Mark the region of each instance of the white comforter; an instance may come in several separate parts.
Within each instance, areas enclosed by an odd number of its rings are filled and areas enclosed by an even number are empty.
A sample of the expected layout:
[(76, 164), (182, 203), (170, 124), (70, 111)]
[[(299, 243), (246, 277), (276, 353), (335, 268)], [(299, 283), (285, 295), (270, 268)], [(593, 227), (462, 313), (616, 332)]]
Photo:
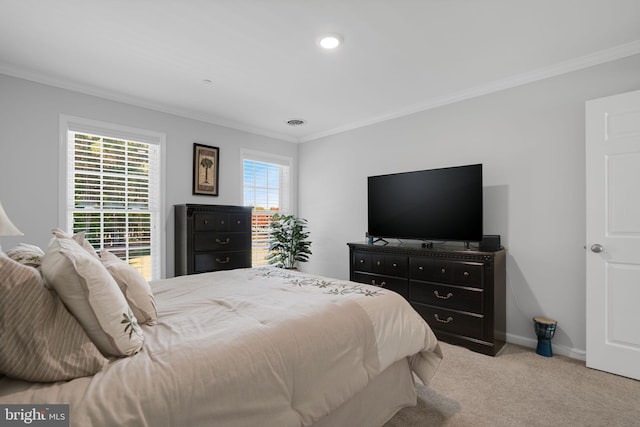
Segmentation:
[(411, 368), (426, 384), (435, 372), (442, 356), (435, 336), (421, 317), (398, 294), (371, 286), (271, 268), (257, 268), (185, 276), (151, 283), (159, 313), (158, 325), (143, 327), (146, 339), (143, 350), (134, 356), (115, 360), (95, 376), (50, 384), (32, 384), (5, 378), (0, 381), (0, 403), (70, 404), (70, 424), (81, 426), (185, 426), (204, 425), (227, 426), (290, 426), (311, 425), (351, 398), (387, 367), (403, 358), (409, 358)]

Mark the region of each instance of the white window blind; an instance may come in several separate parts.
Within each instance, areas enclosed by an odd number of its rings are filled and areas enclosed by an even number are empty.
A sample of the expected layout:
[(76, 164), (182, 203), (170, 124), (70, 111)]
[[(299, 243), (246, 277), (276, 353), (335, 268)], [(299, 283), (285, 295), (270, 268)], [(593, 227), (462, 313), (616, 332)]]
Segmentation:
[(160, 191), (161, 187), (160, 168), (161, 148), (159, 144), (108, 136), (102, 134), (70, 129), (68, 130), (67, 153), (66, 228), (74, 233), (84, 231), (86, 239), (97, 249), (106, 249), (127, 262), (141, 272), (147, 280), (161, 278), (160, 221), (161, 208)]
[(243, 157), (243, 183), (244, 205), (253, 207), (252, 216), (252, 265), (256, 266), (268, 264), (265, 258), (268, 253), (270, 224), (272, 216), (276, 213), (289, 214), (291, 207), (291, 172), (290, 159), (272, 158), (254, 154), (250, 156), (245, 153)]

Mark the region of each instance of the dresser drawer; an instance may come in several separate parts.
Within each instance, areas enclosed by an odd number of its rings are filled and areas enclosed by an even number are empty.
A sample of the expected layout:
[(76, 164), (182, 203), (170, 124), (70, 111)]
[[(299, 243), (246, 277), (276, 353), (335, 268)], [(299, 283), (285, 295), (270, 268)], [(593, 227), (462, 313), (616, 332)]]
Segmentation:
[(224, 270), (239, 268), (250, 267), (251, 265), (251, 251), (228, 252), (224, 251), (222, 252), (212, 252), (198, 253), (194, 255), (194, 273), (200, 273), (209, 271)]
[(385, 276), (362, 273), (354, 273), (354, 281), (365, 284), (377, 286), (397, 292), (407, 300), (409, 296), (408, 287), (408, 283), (407, 279)]
[(485, 319), (483, 315), (461, 312), (423, 304), (415, 303), (411, 303), (414, 308), (427, 322), (432, 329), (451, 333), (478, 339), (484, 339), (484, 323)]
[(209, 212), (194, 212), (193, 217), (193, 231), (225, 231), (229, 230), (229, 216), (227, 213)]
[(244, 232), (251, 229), (251, 215), (241, 214), (229, 214), (229, 219), (228, 230), (232, 232)]
[(381, 255), (373, 254), (371, 257), (372, 272), (392, 276), (406, 277), (408, 269), (408, 257), (389, 255)]
[(250, 234), (246, 233), (218, 232), (208, 232), (202, 231), (193, 234), (193, 251), (231, 251), (245, 249), (250, 245)]
[(353, 271), (368, 272), (373, 272), (372, 262), (372, 258), (371, 254), (367, 253), (359, 252), (354, 252), (353, 254), (352, 265)]
[(483, 274), (484, 272), (483, 264), (477, 263), (458, 263), (454, 266), (453, 277), (453, 283), (457, 285), (480, 288), (484, 288)]
[(480, 289), (443, 285), (427, 282), (419, 282), (411, 281), (409, 284), (409, 290), (410, 300), (417, 302), (449, 309), (460, 310), (467, 311), (480, 314), (484, 314), (483, 301), (484, 292)]
[(410, 275), (411, 279), (425, 281), (483, 288), (483, 265), (480, 263), (473, 263), (434, 259), (414, 257), (410, 258)]

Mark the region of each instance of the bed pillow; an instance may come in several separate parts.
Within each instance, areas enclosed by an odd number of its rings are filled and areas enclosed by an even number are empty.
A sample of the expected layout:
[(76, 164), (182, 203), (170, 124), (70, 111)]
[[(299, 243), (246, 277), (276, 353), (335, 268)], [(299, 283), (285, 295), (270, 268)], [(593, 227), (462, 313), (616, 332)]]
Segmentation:
[(42, 261), (42, 273), (46, 281), (58, 294), (66, 306), (84, 328), (88, 335), (104, 355), (125, 356), (134, 354), (142, 348), (144, 337), (136, 319), (117, 284), (103, 265), (100, 260), (89, 253), (71, 238), (58, 235), (54, 235)]
[(44, 252), (39, 247), (28, 244), (22, 243), (17, 246), (6, 252), (6, 255), (10, 258), (22, 264), (38, 268), (41, 264), (42, 257), (44, 256)]
[(21, 264), (0, 253), (0, 345), (2, 349), (0, 353), (0, 373), (17, 379), (38, 382), (62, 381), (95, 374), (108, 362), (89, 338), (83, 328), (67, 310), (55, 292), (44, 287), (40, 272), (35, 268)]
[(67, 233), (59, 228), (54, 228), (52, 231), (55, 237), (70, 238), (77, 242), (88, 253), (97, 258), (99, 258), (97, 253), (94, 247), (88, 242), (84, 236), (86, 232), (82, 231), (77, 233), (72, 236)]
[(99, 253), (101, 261), (119, 286), (135, 316), (141, 324), (153, 325), (157, 323), (157, 311), (155, 302), (150, 285), (140, 273), (136, 269), (107, 250), (101, 250)]

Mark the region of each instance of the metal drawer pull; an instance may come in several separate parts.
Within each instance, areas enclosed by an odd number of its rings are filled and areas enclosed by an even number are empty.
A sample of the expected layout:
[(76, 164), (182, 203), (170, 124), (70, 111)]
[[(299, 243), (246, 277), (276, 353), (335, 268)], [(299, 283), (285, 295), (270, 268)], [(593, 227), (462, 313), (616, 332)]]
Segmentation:
[(221, 219), (220, 224), (225, 224), (225, 222), (226, 221), (222, 220)]
[(228, 238), (227, 237), (226, 241), (221, 241), (220, 239), (216, 238), (216, 241), (217, 243), (222, 245), (230, 243), (230, 239)]
[(453, 319), (453, 318), (449, 316), (446, 320), (444, 320), (440, 319), (438, 314), (434, 314), (435, 319), (439, 322), (444, 323), (449, 323), (454, 320)]
[(398, 264), (397, 263), (393, 263), (392, 265), (394, 268), (398, 266)]
[(204, 220), (203, 222), (204, 224), (208, 224), (208, 220)]
[(463, 273), (464, 277), (468, 277), (471, 275), (466, 271)]
[(377, 266), (379, 266), (381, 265), (381, 261), (377, 261), (376, 265), (377, 263)]
[(420, 266), (417, 268), (421, 271), (425, 269), (421, 266)]
[(360, 263), (364, 263), (366, 261), (364, 259), (360, 259), (359, 261)]
[(227, 256), (225, 261), (224, 259), (224, 261), (219, 259), (220, 258), (216, 258), (216, 262), (220, 264), (225, 264), (229, 262), (230, 262), (230, 258), (228, 257)]
[(453, 294), (449, 292), (446, 296), (441, 296), (437, 290), (433, 291), (433, 292), (436, 297), (440, 299), (444, 299), (446, 300), (452, 297), (453, 295)]
[(445, 274), (446, 273), (446, 269), (444, 268), (442, 268), (441, 271), (442, 274)]
[(375, 279), (373, 279), (372, 281), (371, 279), (371, 284), (375, 286), (383, 287), (386, 286), (386, 282), (382, 281), (379, 285), (377, 284)]

